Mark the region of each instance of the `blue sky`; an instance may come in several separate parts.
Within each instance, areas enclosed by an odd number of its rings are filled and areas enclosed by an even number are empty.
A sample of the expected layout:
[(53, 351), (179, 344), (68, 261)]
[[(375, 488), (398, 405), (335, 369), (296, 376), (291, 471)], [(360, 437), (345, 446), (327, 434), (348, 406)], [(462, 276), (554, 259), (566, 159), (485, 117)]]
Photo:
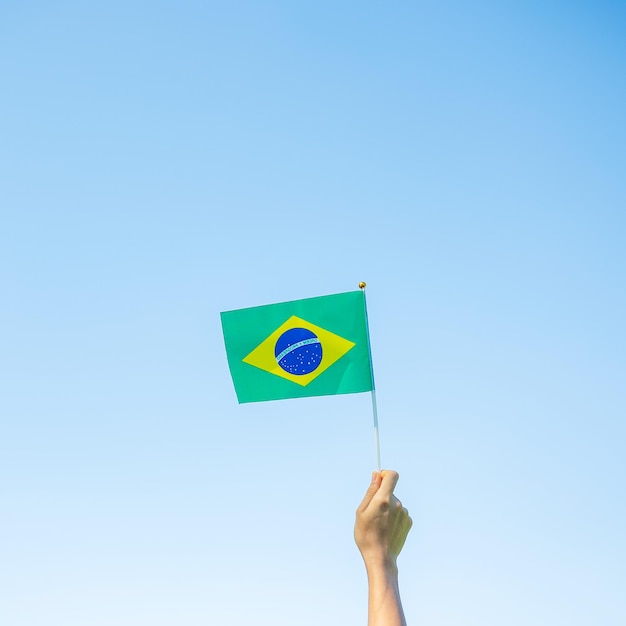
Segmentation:
[(398, 493), (416, 521), (400, 559), (402, 594), (409, 623), (432, 626), (621, 625), (626, 620), (625, 394), (626, 67), (625, 8), (618, 2), (471, 3), (111, 2), (4, 3), (0, 9), (0, 217), (0, 492), (0, 621), (13, 626), (315, 624), (366, 623), (365, 576), (352, 536), (353, 515), (374, 464), (371, 406), (368, 394), (237, 405), (222, 344), (219, 311), (350, 290), (366, 279), (372, 344), (377, 383), (383, 465), (400, 471)]

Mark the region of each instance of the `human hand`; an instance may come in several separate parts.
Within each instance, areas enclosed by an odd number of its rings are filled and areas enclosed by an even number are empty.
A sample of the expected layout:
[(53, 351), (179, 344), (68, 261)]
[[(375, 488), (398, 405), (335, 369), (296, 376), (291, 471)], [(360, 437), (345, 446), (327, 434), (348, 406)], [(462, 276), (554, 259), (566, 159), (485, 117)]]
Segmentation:
[(398, 473), (392, 470), (384, 470), (380, 473), (375, 471), (372, 476), (372, 481), (362, 501), (357, 509), (354, 535), (356, 543), (367, 566), (380, 565), (397, 569), (396, 560), (405, 542), (408, 533), (412, 525), (412, 521), (407, 510), (393, 493), (399, 477)]

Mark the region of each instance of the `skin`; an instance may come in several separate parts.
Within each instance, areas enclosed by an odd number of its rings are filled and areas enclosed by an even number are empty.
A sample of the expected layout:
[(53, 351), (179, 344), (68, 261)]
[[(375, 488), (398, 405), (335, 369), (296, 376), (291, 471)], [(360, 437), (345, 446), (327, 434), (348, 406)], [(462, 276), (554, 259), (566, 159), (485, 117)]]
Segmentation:
[(393, 492), (399, 477), (397, 472), (390, 470), (372, 473), (372, 479), (363, 499), (356, 511), (354, 534), (355, 540), (364, 561), (368, 578), (368, 626), (406, 626), (399, 592), (397, 558), (400, 553), (412, 524), (410, 516)]

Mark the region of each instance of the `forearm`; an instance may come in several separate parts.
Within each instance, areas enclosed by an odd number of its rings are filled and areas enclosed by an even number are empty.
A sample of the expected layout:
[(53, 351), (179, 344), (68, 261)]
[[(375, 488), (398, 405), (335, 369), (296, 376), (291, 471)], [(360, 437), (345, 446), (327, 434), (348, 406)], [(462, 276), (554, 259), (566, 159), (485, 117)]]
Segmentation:
[(366, 563), (366, 567), (368, 579), (368, 626), (406, 626), (405, 620), (400, 598), (398, 580), (398, 568), (393, 564)]

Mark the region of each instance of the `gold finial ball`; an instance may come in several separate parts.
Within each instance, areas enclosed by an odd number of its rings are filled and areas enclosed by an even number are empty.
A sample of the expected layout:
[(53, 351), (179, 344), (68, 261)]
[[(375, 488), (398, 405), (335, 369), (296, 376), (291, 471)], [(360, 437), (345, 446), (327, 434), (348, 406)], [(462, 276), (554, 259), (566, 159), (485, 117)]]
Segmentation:
[(360, 289), (365, 289), (366, 285), (366, 283), (362, 281), (358, 285)]

